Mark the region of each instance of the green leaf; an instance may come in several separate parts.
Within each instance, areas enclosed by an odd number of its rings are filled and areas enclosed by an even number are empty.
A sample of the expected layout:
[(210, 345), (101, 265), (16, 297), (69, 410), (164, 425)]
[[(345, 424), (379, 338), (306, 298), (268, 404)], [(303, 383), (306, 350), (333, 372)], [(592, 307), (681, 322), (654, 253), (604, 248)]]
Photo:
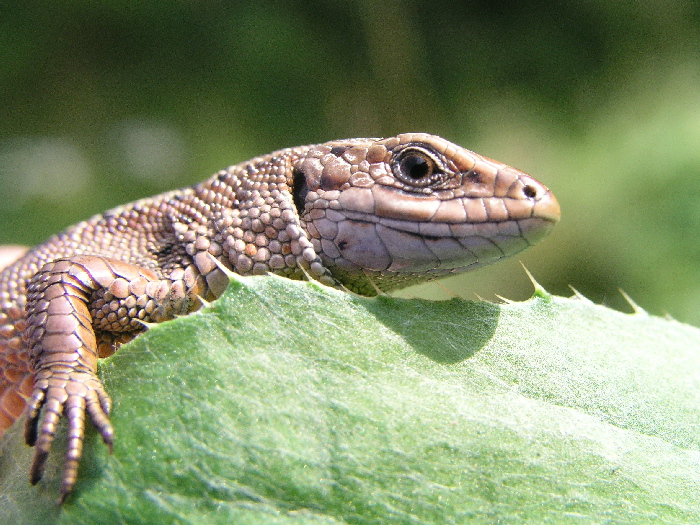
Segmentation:
[(444, 302), (387, 298), (362, 298), (314, 284), (265, 277), (235, 279), (223, 298), (201, 312), (157, 326), (100, 364), (101, 375), (115, 402), (113, 417), (117, 437), (112, 457), (90, 427), (76, 491), (61, 508), (56, 503), (66, 436), (60, 433), (44, 480), (34, 488), (27, 483), (32, 450), (22, 443), (21, 425), (15, 425), (0, 443), (0, 511), (8, 523), (271, 523), (275, 524), (464, 523), (700, 523), (700, 330), (643, 313), (623, 314), (580, 299), (553, 298), (541, 290), (527, 302), (502, 305), (456, 299)]

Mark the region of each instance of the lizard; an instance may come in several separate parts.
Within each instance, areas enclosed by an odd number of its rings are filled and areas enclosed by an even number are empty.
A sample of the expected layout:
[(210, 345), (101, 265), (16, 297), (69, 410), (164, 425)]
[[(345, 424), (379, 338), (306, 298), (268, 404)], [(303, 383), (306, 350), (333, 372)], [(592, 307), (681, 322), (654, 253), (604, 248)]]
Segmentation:
[(309, 278), (359, 294), (370, 296), (483, 266), (513, 255), (543, 239), (560, 219), (560, 206), (550, 190), (525, 173), (475, 153), (439, 137), (423, 133), (408, 133), (382, 139), (349, 139), (280, 150), (219, 171), (203, 183), (120, 206), (71, 227), (29, 250), (16, 247), (8, 248), (0, 280), (0, 435), (25, 413), (25, 442), (35, 447), (29, 480), (34, 485), (41, 479), (61, 417), (67, 419), (68, 439), (59, 502), (63, 502), (76, 484), (87, 416), (111, 450), (115, 433), (109, 418), (111, 401), (97, 374), (97, 359), (108, 356), (149, 326), (193, 311), (224, 293), (230, 272), (242, 275), (274, 273), (294, 279)]

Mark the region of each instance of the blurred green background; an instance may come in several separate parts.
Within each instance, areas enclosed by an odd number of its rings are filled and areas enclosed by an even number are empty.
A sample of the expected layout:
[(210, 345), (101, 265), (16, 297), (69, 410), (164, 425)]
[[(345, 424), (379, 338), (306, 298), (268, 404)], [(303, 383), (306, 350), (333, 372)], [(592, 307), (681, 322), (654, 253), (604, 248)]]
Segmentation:
[(562, 221), (549, 239), (512, 261), (408, 293), (446, 297), (444, 288), (463, 296), (527, 298), (533, 290), (517, 259), (521, 260), (549, 291), (570, 296), (569, 284), (591, 299), (628, 311), (618, 287), (648, 311), (700, 325), (700, 2), (676, 1), (431, 2), (384, 0), (238, 2), (182, 0), (173, 2), (107, 0), (98, 3), (77, 0), (61, 2), (2, 2), (0, 14), (0, 243), (34, 244), (70, 224), (129, 200), (203, 180), (218, 169), (282, 147), (356, 136), (385, 136), (407, 131), (428, 131), (529, 172), (554, 190), (563, 209)]

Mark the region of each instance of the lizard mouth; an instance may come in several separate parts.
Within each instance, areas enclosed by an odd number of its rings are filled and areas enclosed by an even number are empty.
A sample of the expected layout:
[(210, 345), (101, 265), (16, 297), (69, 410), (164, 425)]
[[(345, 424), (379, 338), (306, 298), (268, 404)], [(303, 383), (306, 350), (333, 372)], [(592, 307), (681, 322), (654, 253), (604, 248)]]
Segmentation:
[(366, 270), (383, 273), (409, 273), (438, 275), (463, 272), (483, 266), (513, 255), (531, 246), (546, 236), (554, 226), (555, 222), (548, 218), (537, 217), (493, 222), (450, 224), (446, 223), (424, 223), (374, 217), (353, 217), (354, 213), (348, 213), (343, 221), (338, 222), (337, 234), (331, 239), (322, 240), (327, 264), (348, 271)]
[[(319, 232), (328, 234), (323, 243), (323, 252), (329, 257), (328, 264), (347, 270), (367, 270), (385, 273), (416, 273), (437, 275), (471, 270), (513, 255), (537, 243), (549, 234), (560, 217), (560, 206), (551, 191), (533, 180), (521, 190), (520, 198), (506, 197), (482, 197), (471, 199), (455, 199), (445, 204), (416, 199), (388, 198), (387, 188), (376, 189), (377, 196), (387, 197), (378, 200), (374, 213), (348, 209), (330, 215), (336, 219), (342, 216), (331, 228), (318, 228)], [(419, 211), (418, 217), (411, 217), (411, 209)]]

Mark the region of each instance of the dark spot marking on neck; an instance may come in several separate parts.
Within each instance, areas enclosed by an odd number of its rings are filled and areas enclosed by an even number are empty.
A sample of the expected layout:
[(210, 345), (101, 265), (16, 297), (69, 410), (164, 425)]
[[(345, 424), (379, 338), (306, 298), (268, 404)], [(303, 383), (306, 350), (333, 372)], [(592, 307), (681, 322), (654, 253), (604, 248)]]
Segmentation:
[(304, 213), (308, 191), (308, 187), (305, 173), (298, 169), (293, 169), (293, 178), (292, 193), (293, 201), (299, 216), (301, 217)]
[(343, 155), (349, 148), (350, 147), (344, 146), (335, 146), (337, 147), (333, 147), (330, 151), (330, 153), (337, 157), (339, 157)]

